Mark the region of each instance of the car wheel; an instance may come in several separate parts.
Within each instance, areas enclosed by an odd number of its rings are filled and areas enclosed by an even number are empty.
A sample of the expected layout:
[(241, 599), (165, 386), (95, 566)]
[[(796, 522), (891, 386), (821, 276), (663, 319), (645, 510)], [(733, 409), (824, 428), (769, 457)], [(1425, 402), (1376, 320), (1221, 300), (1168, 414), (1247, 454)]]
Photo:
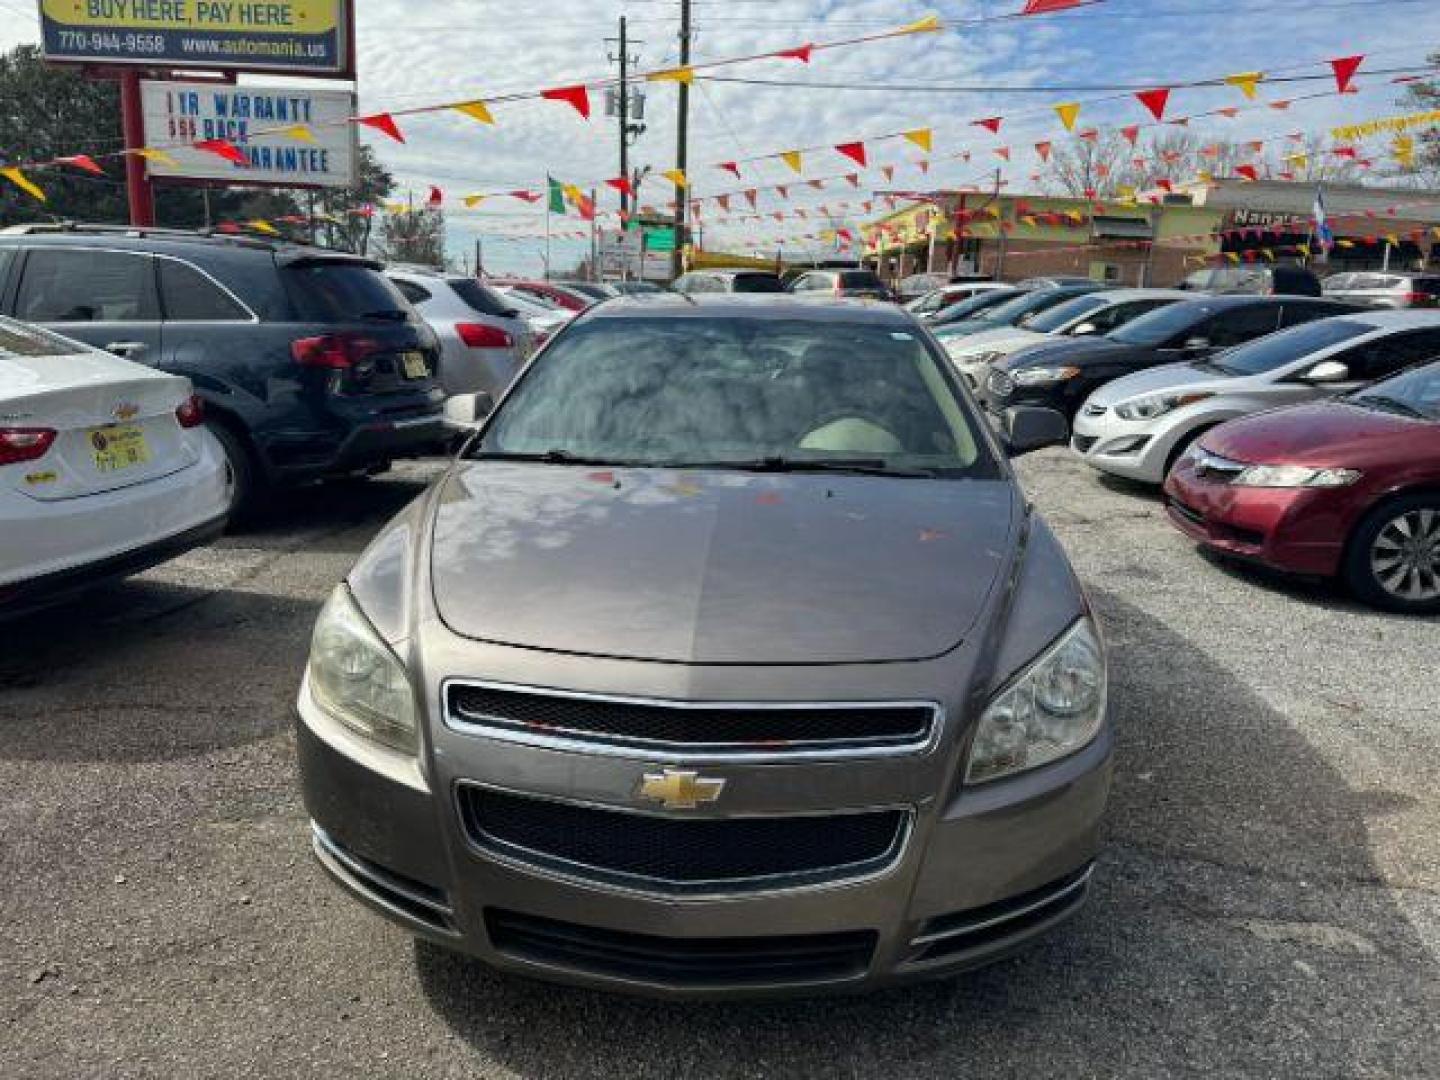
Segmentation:
[(232, 524), (244, 523), (255, 516), (259, 499), (264, 489), (264, 483), (252, 453), (242, 438), (224, 423), (208, 422), (206, 426), (222, 449), (230, 481), (230, 495), (229, 514)]
[(1440, 494), (1420, 494), (1393, 499), (1372, 510), (1356, 529), (1345, 558), (1343, 576), (1353, 592), (1364, 601), (1382, 609), (1404, 613), (1440, 613)]

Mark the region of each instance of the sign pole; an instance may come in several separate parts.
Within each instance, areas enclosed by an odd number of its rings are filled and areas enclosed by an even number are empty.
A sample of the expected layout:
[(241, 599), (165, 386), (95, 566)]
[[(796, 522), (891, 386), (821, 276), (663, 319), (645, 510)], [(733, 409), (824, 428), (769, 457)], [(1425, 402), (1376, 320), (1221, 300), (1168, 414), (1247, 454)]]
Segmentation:
[[(154, 196), (152, 184), (146, 172), (146, 160), (139, 155), (128, 152), (125, 156), (125, 167), (130, 225), (137, 227), (153, 227), (155, 223)], [(124, 147), (128, 151), (144, 147), (143, 123), (140, 86), (140, 72), (128, 68), (120, 73), (120, 90)]]

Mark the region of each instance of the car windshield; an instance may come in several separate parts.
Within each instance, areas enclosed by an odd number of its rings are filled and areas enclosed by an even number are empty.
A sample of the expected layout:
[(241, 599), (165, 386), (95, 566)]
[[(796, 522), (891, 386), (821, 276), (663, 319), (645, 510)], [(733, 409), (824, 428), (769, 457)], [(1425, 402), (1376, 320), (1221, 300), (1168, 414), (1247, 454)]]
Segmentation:
[(1220, 304), (1203, 301), (1188, 301), (1166, 306), (1139, 317), (1106, 335), (1111, 340), (1131, 345), (1151, 347), (1156, 346), (1197, 325), (1221, 309)]
[(1440, 362), (1423, 366), (1349, 395), (1345, 400), (1360, 406), (1440, 422)]
[(1044, 333), (1051, 333), (1082, 317), (1106, 305), (1109, 301), (1100, 293), (1079, 296), (1059, 304), (1037, 315), (1026, 325), (1026, 329)]
[(995, 307), (984, 315), (985, 320), (1000, 324), (1015, 325), (1023, 318), (1033, 312), (1043, 311), (1066, 301), (1070, 294), (1058, 294), (1053, 290), (1044, 289), (1036, 291), (1023, 293)]
[(1230, 375), (1242, 376), (1262, 374), (1302, 359), (1316, 352), (1374, 331), (1375, 327), (1364, 323), (1332, 318), (1308, 323), (1266, 336), (1226, 351), (1222, 357), (1211, 362), (1212, 366)]
[(934, 327), (962, 321), (977, 314), (999, 306), (1011, 298), (1019, 295), (1018, 290), (999, 289), (982, 292), (945, 308), (932, 323)]
[(553, 342), (506, 397), (471, 456), (570, 463), (808, 471), (824, 469), (922, 476), (998, 476), (944, 359), (900, 323), (806, 319), (625, 316), (584, 320)]

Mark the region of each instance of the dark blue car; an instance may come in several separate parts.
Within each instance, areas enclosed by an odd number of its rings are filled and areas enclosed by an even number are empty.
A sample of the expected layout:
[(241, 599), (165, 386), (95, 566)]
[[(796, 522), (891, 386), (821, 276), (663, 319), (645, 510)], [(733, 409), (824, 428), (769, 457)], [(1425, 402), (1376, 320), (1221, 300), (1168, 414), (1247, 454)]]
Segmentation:
[(31, 225), (7, 229), (0, 237), (0, 312), (190, 379), (205, 405), (207, 423), (225, 450), (234, 480), (233, 516), (257, 510), (275, 486), (381, 469), (397, 458), (428, 452), (444, 442), (443, 395), (438, 377), (439, 345), (434, 335), (371, 260), (307, 246), (243, 237), (112, 227)]

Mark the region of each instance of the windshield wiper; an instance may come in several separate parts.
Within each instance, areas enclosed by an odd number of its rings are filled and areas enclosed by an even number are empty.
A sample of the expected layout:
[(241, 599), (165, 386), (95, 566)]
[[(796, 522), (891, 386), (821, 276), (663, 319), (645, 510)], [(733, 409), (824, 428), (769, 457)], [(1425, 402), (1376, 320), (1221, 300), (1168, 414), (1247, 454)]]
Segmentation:
[(679, 461), (658, 463), (664, 467), (679, 469), (728, 469), (765, 473), (843, 473), (910, 478), (933, 478), (938, 475), (934, 470), (899, 468), (888, 464), (881, 458), (848, 458), (796, 459), (779, 456), (769, 456), (757, 459), (724, 459), (709, 461)]
[(1400, 400), (1383, 395), (1369, 394), (1363, 394), (1345, 398), (1349, 402), (1359, 406), (1394, 412), (1414, 418), (1423, 419), (1431, 419), (1427, 414)]
[(470, 460), (483, 460), (570, 465), (599, 466), (625, 466), (638, 464), (634, 462), (627, 462), (597, 457), (588, 457), (557, 448), (553, 448), (542, 452), (520, 452), (479, 450), (468, 455)]

